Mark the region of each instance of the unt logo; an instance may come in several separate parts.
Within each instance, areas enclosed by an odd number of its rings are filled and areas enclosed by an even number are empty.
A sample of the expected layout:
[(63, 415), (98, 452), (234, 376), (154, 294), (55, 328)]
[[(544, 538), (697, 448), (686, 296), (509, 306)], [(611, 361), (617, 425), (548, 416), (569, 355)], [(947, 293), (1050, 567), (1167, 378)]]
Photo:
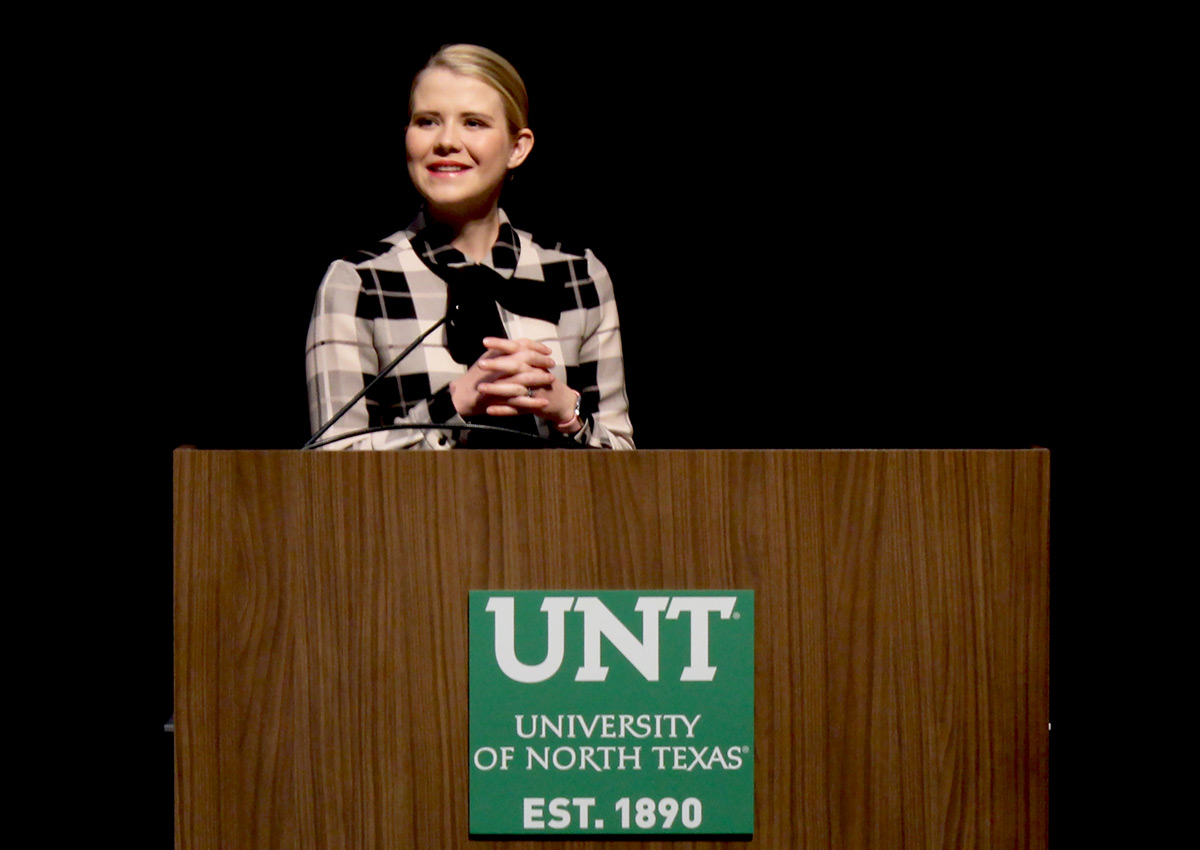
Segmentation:
[(554, 676), (562, 666), (565, 644), (565, 616), (570, 611), (583, 613), (583, 662), (575, 675), (575, 681), (605, 681), (609, 668), (601, 665), (601, 636), (605, 637), (647, 681), (658, 681), (660, 669), (659, 638), (660, 615), (665, 611), (666, 620), (677, 620), (683, 612), (690, 617), (690, 663), (681, 670), (680, 681), (712, 681), (718, 669), (709, 665), (709, 614), (717, 613), (723, 621), (731, 618), (737, 597), (697, 596), (673, 597), (639, 597), (633, 609), (642, 614), (642, 640), (638, 640), (597, 597), (554, 596), (543, 599), (540, 610), (547, 615), (548, 633), (546, 658), (538, 664), (525, 664), (516, 657), (514, 598), (497, 596), (488, 600), (486, 610), (495, 616), (495, 656), (500, 669), (512, 680), (523, 683), (542, 682)]

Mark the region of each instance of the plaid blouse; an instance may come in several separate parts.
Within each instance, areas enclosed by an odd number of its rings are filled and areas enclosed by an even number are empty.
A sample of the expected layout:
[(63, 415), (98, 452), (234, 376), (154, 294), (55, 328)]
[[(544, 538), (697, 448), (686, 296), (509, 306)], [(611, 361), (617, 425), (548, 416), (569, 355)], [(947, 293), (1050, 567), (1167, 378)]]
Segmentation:
[[(447, 285), (437, 272), (439, 266), (461, 267), (470, 261), (445, 241), (445, 231), (427, 226), (422, 214), (407, 228), (370, 249), (332, 263), (319, 288), (307, 338), (306, 367), (311, 426), (314, 432), (412, 341), (446, 314)], [(517, 314), (497, 306), (507, 337), (536, 339), (551, 348), (555, 377), (581, 393), (580, 414), (585, 428), (567, 439), (595, 447), (633, 449), (617, 310), (609, 274), (589, 249), (578, 253), (559, 245), (539, 245), (528, 233), (512, 228), (502, 210), (499, 236), (485, 264), (508, 280), (542, 281), (562, 286), (558, 324)], [(465, 422), (452, 405), (448, 383), (466, 372), (468, 366), (455, 362), (446, 348), (445, 325), (428, 337), (324, 435), (322, 439), (369, 427), (396, 424), (441, 424), (445, 429), (403, 429), (375, 432), (334, 443), (324, 448), (380, 450), (408, 448), (448, 449), (469, 440), (469, 432), (452, 430)], [(532, 420), (539, 435), (561, 436), (543, 420), (531, 415), (494, 420), (500, 425)]]

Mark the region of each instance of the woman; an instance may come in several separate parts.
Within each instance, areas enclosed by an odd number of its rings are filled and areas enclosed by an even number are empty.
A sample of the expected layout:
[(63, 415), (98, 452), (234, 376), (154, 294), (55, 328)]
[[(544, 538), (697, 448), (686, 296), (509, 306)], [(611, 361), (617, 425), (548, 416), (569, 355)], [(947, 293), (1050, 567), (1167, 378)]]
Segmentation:
[(312, 428), (327, 422), (408, 345), (443, 318), (447, 319), (323, 435), (322, 440), (376, 426), (409, 426), (352, 436), (327, 444), (326, 448), (385, 449), (497, 445), (486, 430), (455, 429), (468, 423), (512, 426), (552, 441), (618, 449), (634, 448), (624, 385), (619, 327), (611, 280), (591, 251), (579, 253), (537, 243), (528, 233), (513, 229), (498, 203), (505, 177), (527, 158), (534, 144), (524, 83), (510, 64), (492, 51), (469, 44), (442, 47), (415, 78), (410, 93), (406, 148), (409, 177), (425, 200), (425, 209), (407, 229), (388, 238), (375, 248), (332, 264), (320, 286), (309, 331), (306, 360)]

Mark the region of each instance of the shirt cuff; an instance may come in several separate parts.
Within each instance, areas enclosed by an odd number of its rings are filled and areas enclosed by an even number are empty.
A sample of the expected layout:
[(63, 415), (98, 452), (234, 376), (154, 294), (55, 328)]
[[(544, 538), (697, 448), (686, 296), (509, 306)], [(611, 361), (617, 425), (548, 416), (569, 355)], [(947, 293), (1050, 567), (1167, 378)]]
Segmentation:
[(449, 386), (448, 384), (432, 396), (429, 402), (428, 409), (431, 422), (438, 423), (448, 423), (456, 419), (455, 425), (464, 423), (453, 404)]

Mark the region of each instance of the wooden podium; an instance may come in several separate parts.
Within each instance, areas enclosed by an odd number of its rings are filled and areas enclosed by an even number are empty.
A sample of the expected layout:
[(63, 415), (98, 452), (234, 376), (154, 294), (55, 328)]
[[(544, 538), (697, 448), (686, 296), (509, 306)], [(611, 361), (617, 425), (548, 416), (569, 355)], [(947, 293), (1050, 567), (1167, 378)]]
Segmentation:
[[(175, 548), (176, 846), (194, 848), (544, 848), (544, 841), (468, 841), (467, 599), (470, 589), (752, 589), (756, 591), (755, 828), (753, 842), (612, 841), (613, 847), (908, 848), (1045, 848), (1048, 839), (1048, 453), (1044, 451), (731, 451), (359, 453), (178, 451), (175, 456)], [(570, 840), (569, 848), (598, 847), (610, 842)]]

